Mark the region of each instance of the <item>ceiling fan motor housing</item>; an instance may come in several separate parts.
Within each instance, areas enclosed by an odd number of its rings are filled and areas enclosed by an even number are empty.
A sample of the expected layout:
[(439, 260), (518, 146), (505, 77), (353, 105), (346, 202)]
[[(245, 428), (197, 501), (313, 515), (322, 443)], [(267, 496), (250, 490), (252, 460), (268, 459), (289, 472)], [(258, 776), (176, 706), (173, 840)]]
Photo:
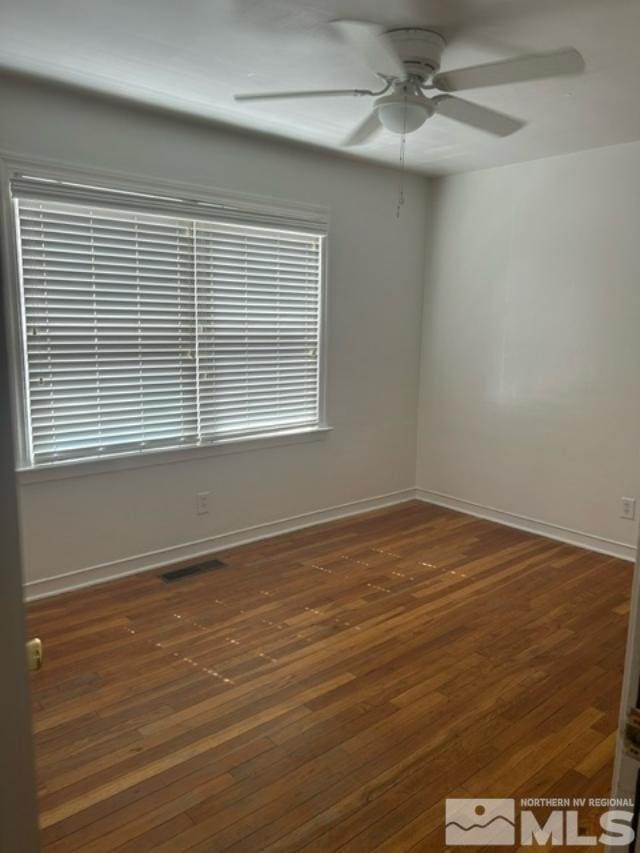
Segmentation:
[(442, 53), (446, 45), (444, 38), (438, 33), (429, 29), (417, 28), (396, 28), (386, 32), (386, 36), (391, 40), (407, 71), (407, 76), (417, 77), (423, 81), (427, 81), (439, 70)]

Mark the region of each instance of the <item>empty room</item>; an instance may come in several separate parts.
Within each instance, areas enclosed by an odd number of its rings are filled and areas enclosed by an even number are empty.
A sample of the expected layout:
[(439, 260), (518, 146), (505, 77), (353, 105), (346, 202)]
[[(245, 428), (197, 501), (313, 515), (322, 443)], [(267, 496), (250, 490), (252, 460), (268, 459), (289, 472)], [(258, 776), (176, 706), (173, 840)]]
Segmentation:
[(640, 4), (635, 0), (325, 0), (118, 0), (0, 0), (1, 396), (0, 491), (3, 698), (0, 704), (0, 853), (194, 853), (395, 853), (493, 849), (634, 850), (640, 797), (640, 596), (634, 574), (640, 506)]

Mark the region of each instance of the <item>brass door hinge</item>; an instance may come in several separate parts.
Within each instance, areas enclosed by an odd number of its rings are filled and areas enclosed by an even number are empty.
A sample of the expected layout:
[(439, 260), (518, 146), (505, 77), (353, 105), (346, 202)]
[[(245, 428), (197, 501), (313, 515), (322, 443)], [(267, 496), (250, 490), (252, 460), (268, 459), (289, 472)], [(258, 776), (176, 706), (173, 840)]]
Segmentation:
[(27, 657), (28, 669), (31, 671), (36, 671), (42, 668), (43, 651), (42, 642), (38, 637), (27, 642), (26, 646), (27, 650)]

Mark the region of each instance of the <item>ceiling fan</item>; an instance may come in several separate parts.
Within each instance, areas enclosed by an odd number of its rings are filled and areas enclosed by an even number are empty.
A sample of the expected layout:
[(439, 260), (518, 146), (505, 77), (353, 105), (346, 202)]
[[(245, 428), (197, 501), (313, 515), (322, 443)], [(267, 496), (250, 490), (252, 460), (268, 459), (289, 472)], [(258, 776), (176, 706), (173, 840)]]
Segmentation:
[(456, 121), (501, 137), (510, 135), (524, 126), (525, 122), (475, 103), (453, 96), (451, 92), (580, 73), (584, 70), (584, 60), (576, 48), (568, 48), (449, 71), (440, 72), (441, 57), (446, 45), (445, 39), (436, 31), (422, 28), (401, 28), (386, 30), (380, 25), (360, 21), (338, 20), (330, 24), (341, 38), (381, 80), (381, 88), (377, 91), (366, 89), (337, 89), (239, 94), (234, 97), (236, 101), (260, 101), (280, 99), (344, 96), (367, 96), (375, 98), (372, 111), (343, 141), (344, 146), (364, 144), (383, 128), (398, 134), (405, 134), (417, 130), (428, 118), (437, 113)]

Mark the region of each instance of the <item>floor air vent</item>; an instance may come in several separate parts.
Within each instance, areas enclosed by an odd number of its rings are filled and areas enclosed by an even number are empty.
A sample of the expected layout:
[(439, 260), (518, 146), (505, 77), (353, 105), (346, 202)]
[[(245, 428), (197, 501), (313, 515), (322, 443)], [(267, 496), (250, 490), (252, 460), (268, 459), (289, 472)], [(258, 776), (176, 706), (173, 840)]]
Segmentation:
[(162, 581), (166, 583), (170, 583), (218, 569), (226, 566), (223, 562), (217, 559), (212, 559), (206, 561), (166, 572), (159, 576)]

